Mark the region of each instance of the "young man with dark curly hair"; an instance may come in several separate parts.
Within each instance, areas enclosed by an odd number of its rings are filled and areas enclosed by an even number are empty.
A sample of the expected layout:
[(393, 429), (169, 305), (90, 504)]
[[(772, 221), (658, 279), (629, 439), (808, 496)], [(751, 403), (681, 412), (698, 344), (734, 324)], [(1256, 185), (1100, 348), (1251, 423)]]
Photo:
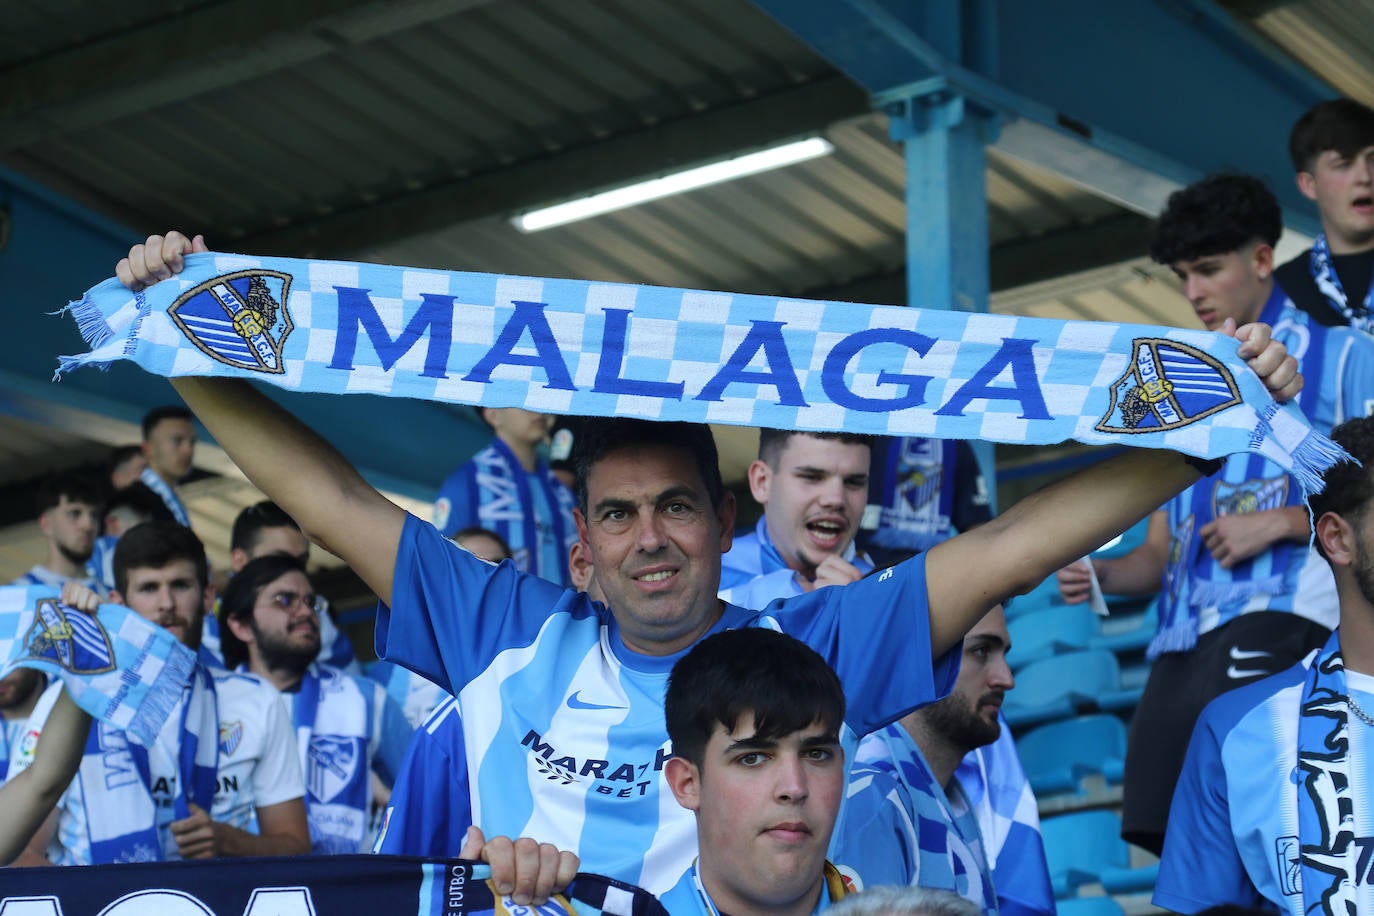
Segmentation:
[[(1159, 627), (1148, 653), (1155, 663), (1132, 725), (1125, 770), (1123, 837), (1157, 853), (1161, 850), (1171, 797), (1193, 724), (1207, 702), (1227, 690), (1283, 670), (1324, 642), (1336, 619), (1336, 596), (1329, 566), (1307, 544), (1311, 531), (1299, 488), (1283, 470), (1257, 456), (1232, 456), (1219, 473), (1190, 487), (1152, 515), (1145, 544), (1121, 558), (1091, 561), (1104, 592), (1158, 596)], [(1272, 193), (1256, 177), (1216, 174), (1172, 195), (1159, 219), (1151, 244), (1151, 257), (1173, 269), (1201, 324), (1212, 331), (1227, 322), (1269, 321), (1301, 364), (1309, 386), (1295, 401), (1315, 428), (1326, 431), (1348, 418), (1367, 415), (1374, 400), (1374, 340), (1346, 328), (1325, 327), (1294, 307), (1274, 280), (1274, 247), (1282, 230), (1280, 209)], [(1081, 562), (1059, 573), (1060, 589), (1068, 601), (1087, 598), (1087, 569)]]
[(1315, 105), (1295, 123), (1290, 136), (1290, 152), (1300, 192), (1317, 204), (1323, 230), (1312, 248), (1276, 269), (1277, 281), (1298, 308), (1308, 313), (1316, 323), (1331, 326), (1350, 326), (1374, 334), (1374, 316), (1371, 312), (1374, 266), (1374, 110), (1350, 99), (1335, 99)]

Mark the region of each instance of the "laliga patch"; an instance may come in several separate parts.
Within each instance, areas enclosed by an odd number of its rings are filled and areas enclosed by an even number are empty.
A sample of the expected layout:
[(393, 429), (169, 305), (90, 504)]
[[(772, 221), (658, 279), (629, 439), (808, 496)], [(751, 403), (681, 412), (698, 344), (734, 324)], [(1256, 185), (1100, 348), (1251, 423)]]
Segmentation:
[(107, 634), (95, 617), (63, 605), (56, 599), (41, 599), (37, 604), (33, 623), (24, 638), (23, 654), (17, 660), (29, 659), (49, 661), (76, 675), (92, 675), (114, 670), (114, 650)]
[(289, 274), (269, 270), (247, 269), (216, 277), (184, 293), (168, 309), (169, 316), (195, 346), (215, 360), (237, 368), (273, 374), (283, 374), (282, 347), (294, 326), (286, 305), (292, 279)]
[(1241, 403), (1239, 388), (1230, 372), (1219, 360), (1192, 346), (1161, 338), (1139, 338), (1133, 341), (1133, 357), (1131, 367), (1112, 385), (1110, 407), (1095, 427), (1096, 431), (1112, 433), (1152, 433), (1179, 428)]

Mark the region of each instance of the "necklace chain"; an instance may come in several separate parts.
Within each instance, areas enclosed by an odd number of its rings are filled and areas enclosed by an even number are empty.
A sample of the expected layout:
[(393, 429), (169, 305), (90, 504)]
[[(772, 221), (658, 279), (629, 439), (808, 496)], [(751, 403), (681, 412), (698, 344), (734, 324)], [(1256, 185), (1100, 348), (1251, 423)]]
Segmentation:
[(1349, 709), (1363, 722), (1369, 726), (1374, 727), (1374, 718), (1361, 707), (1355, 698), (1353, 691), (1348, 691), (1346, 697)]

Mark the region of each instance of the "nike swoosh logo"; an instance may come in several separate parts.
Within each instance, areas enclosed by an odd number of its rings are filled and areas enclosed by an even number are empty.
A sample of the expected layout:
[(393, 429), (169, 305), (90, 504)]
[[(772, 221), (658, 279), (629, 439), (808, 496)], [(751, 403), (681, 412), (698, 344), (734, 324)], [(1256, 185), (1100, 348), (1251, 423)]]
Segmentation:
[(628, 708), (624, 706), (595, 704), (585, 701), (580, 698), (581, 691), (579, 690), (567, 698), (566, 704), (569, 708), (577, 710), (623, 710)]
[(1227, 677), (1231, 679), (1240, 679), (1271, 674), (1266, 670), (1245, 670), (1237, 668), (1234, 664), (1227, 668)]
[(1251, 651), (1241, 650), (1233, 646), (1229, 650), (1230, 659), (1237, 661), (1271, 657), (1272, 653), (1265, 651)]

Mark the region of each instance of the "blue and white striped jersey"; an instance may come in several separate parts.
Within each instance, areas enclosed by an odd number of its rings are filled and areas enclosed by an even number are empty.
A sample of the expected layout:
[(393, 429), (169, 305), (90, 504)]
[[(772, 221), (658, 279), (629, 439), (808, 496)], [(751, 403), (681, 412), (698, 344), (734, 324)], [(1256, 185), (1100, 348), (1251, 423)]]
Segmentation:
[[(678, 805), (660, 774), (670, 752), (662, 706), (667, 676), (679, 656), (649, 657), (625, 648), (609, 610), (578, 593), (517, 572), (510, 563), (494, 567), (455, 547), (430, 526), (409, 517), (398, 550), (392, 607), (379, 607), (376, 642), (381, 656), (406, 665), (459, 697), (473, 819), (488, 835), (529, 836), (578, 853), (584, 868), (663, 893), (689, 867), (696, 848), (694, 816)], [(851, 754), (856, 740), (949, 691), (957, 671), (957, 652), (932, 663), (924, 562), (918, 561), (848, 586), (823, 589), (753, 612), (728, 604), (711, 632), (741, 626), (768, 626), (802, 639), (829, 661), (844, 685), (849, 706), (842, 736)]]

